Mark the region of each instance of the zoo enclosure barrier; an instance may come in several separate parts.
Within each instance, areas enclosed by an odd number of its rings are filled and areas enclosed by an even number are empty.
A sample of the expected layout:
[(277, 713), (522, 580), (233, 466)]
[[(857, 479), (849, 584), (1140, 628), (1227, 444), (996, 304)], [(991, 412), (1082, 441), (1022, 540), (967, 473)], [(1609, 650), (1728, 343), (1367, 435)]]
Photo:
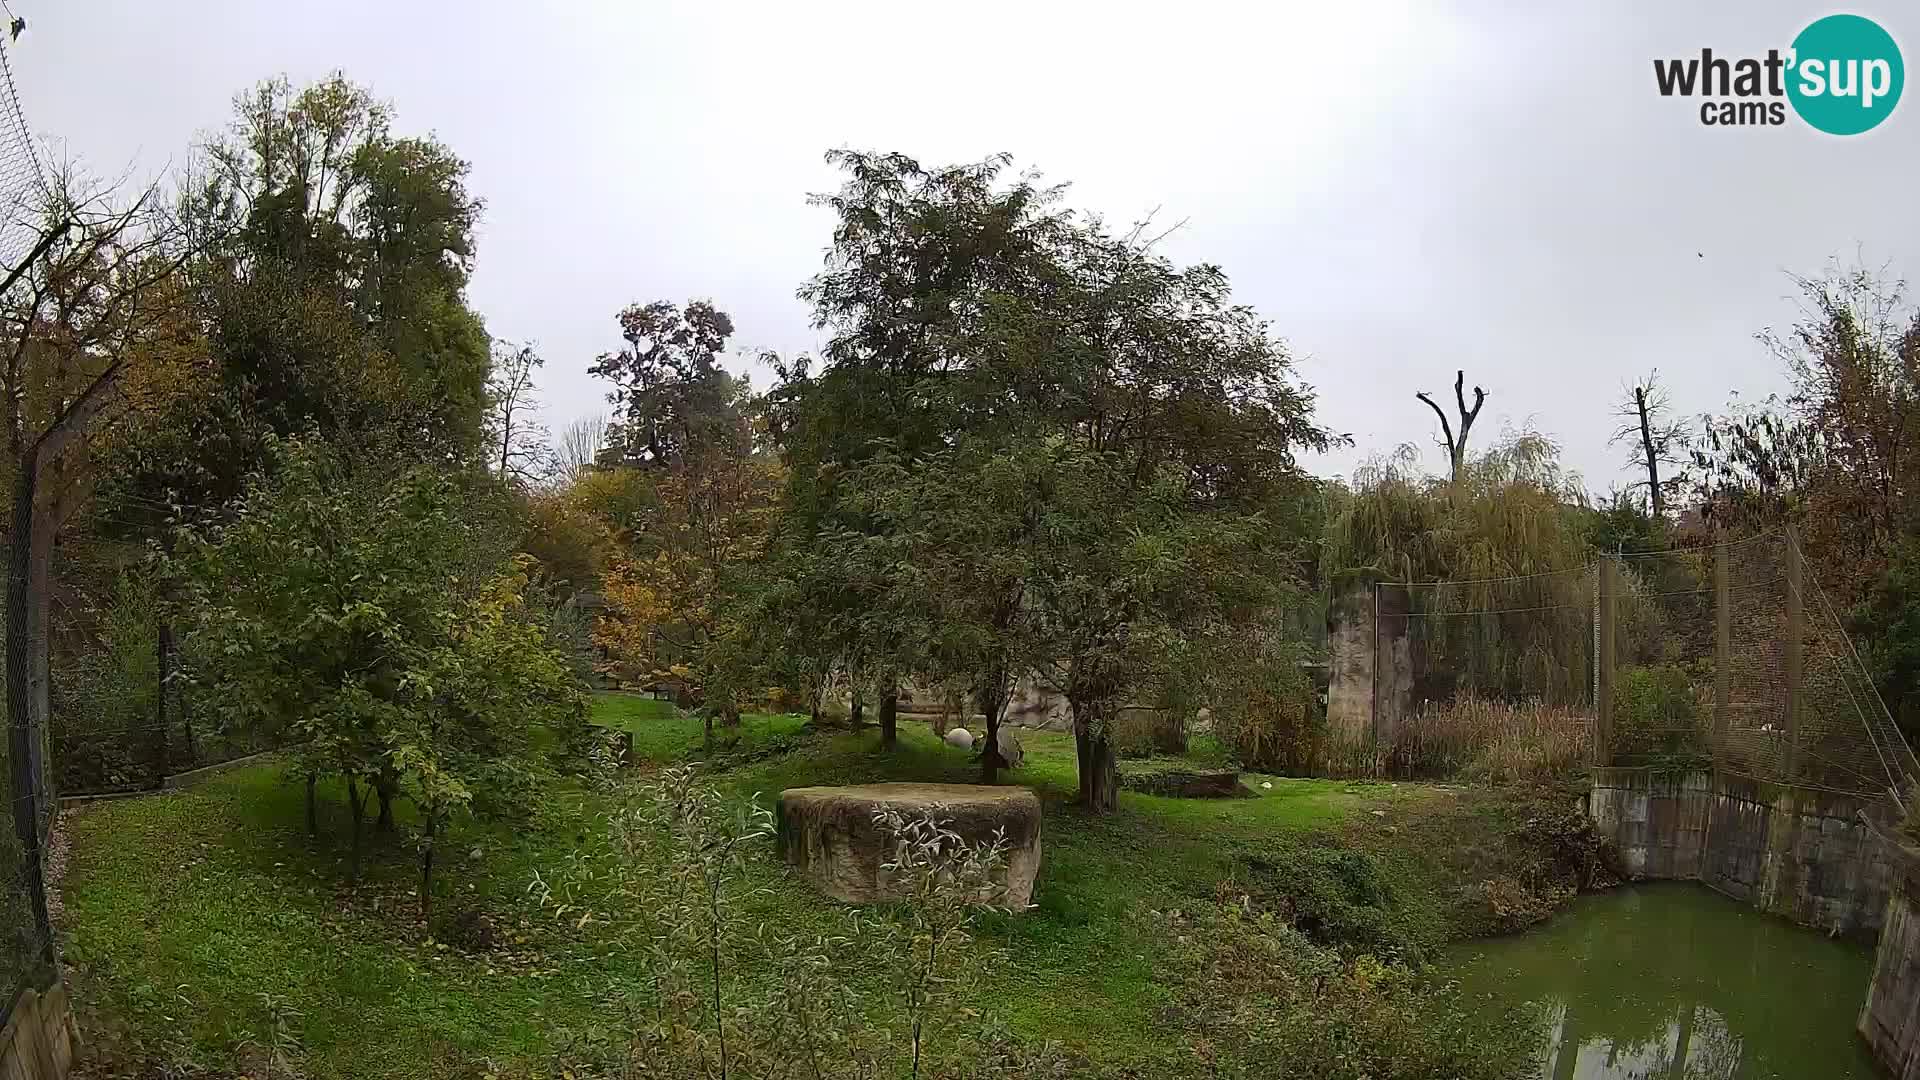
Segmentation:
[(1899, 801), (1920, 776), (1920, 763), (1884, 705), (1835, 605), (1812, 577), (1793, 533), (1782, 530), (1681, 550), (1603, 556), (1582, 567), (1531, 575), (1426, 583), (1379, 582), (1371, 585), (1369, 746), (1362, 753), (1377, 775), (1451, 774), (1470, 757), (1482, 768), (1522, 770), (1530, 762), (1574, 756), (1597, 764), (1712, 769), (1745, 778)]

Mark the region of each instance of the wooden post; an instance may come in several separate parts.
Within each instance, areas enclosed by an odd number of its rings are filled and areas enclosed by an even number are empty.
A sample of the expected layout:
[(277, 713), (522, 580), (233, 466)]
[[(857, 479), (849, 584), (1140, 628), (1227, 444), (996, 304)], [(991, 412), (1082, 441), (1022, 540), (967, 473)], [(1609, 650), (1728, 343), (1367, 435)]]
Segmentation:
[(1612, 705), (1615, 673), (1616, 627), (1617, 562), (1613, 556), (1602, 555), (1599, 564), (1598, 588), (1599, 594), (1599, 640), (1598, 644), (1595, 743), (1596, 763), (1603, 766), (1611, 763), (1611, 739), (1613, 728)]
[(1803, 596), (1804, 574), (1800, 549), (1794, 532), (1790, 527), (1785, 534), (1787, 595), (1786, 600), (1786, 639), (1784, 643), (1786, 751), (1784, 762), (1784, 778), (1789, 784), (1797, 780), (1800, 734), (1801, 693), (1804, 637), (1804, 619)]
[(1724, 542), (1714, 547), (1714, 576), (1716, 627), (1716, 654), (1714, 711), (1713, 718), (1715, 737), (1724, 736), (1729, 720), (1731, 645), (1731, 615), (1728, 552)]

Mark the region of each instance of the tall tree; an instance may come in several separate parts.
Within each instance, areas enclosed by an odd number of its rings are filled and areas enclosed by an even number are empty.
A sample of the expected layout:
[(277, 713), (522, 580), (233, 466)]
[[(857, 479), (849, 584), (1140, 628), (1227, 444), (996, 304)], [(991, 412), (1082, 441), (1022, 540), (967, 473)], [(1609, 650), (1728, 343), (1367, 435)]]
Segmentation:
[[(1610, 445), (1628, 444), (1631, 448), (1630, 463), (1645, 472), (1651, 515), (1657, 521), (1665, 521), (1668, 495), (1687, 483), (1683, 471), (1688, 441), (1687, 424), (1672, 417), (1669, 395), (1659, 381), (1657, 370), (1628, 387), (1623, 401), (1616, 407), (1615, 414), (1622, 422), (1610, 438)], [(1662, 467), (1674, 467), (1663, 479)]]
[[(391, 109), (338, 73), (297, 91), (283, 78), (265, 82), (235, 98), (236, 119), (225, 136), (208, 140), (183, 207), (185, 219), (203, 238), (210, 256), (202, 269), (209, 289), (242, 292), (265, 287), (304, 296), (306, 303), (337, 303), (352, 314), (395, 385), (386, 421), (406, 441), (406, 451), (430, 458), (463, 459), (480, 451), (490, 353), (484, 328), (464, 300), (480, 203), (465, 191), (466, 163), (433, 139), (394, 136)], [(271, 341), (255, 341), (249, 355), (229, 356), (229, 361), (271, 372), (277, 367)]]
[(756, 452), (752, 415), (756, 407), (746, 380), (729, 374), (717, 364), (732, 329), (731, 318), (710, 303), (694, 300), (681, 309), (665, 302), (630, 306), (618, 316), (626, 347), (600, 357), (590, 371), (617, 384), (609, 398), (621, 408), (619, 421), (609, 427), (604, 461), (615, 471), (636, 474), (646, 494), (625, 522), (609, 520), (625, 542), (610, 559), (604, 589), (612, 609), (596, 623), (595, 638), (627, 677), (678, 681), (704, 706), (710, 731), (715, 714), (726, 724), (736, 723), (749, 688), (738, 591), (769, 542), (779, 479), (778, 461)]
[(554, 471), (554, 452), (548, 443), (546, 430), (536, 417), (540, 402), (534, 374), (545, 362), (531, 344), (514, 345), (502, 342), (494, 345), (492, 372), (488, 380), (488, 409), (486, 427), (491, 467), (499, 478), (525, 487), (542, 480)]
[(600, 356), (588, 371), (616, 384), (608, 399), (617, 407), (617, 419), (607, 428), (608, 451), (618, 463), (644, 467), (668, 467), (689, 456), (697, 457), (708, 452), (745, 453), (751, 442), (744, 402), (751, 395), (745, 381), (728, 374), (717, 361), (734, 329), (730, 317), (709, 302), (695, 300), (681, 307), (663, 301), (627, 307), (617, 317), (625, 347)]
[(1459, 422), (1459, 431), (1455, 433), (1446, 413), (1426, 391), (1417, 392), (1416, 397), (1427, 404), (1439, 420), (1441, 427), (1441, 445), (1448, 451), (1450, 466), (1450, 480), (1456, 487), (1461, 483), (1467, 461), (1469, 433), (1483, 406), (1486, 394), (1480, 386), (1474, 386), (1474, 401), (1470, 409), (1466, 402), (1464, 392), (1464, 370), (1457, 370), (1455, 386), (1455, 401)]
[(593, 414), (575, 419), (562, 430), (555, 448), (557, 477), (566, 484), (576, 481), (594, 465), (608, 440), (608, 420), (603, 414)]

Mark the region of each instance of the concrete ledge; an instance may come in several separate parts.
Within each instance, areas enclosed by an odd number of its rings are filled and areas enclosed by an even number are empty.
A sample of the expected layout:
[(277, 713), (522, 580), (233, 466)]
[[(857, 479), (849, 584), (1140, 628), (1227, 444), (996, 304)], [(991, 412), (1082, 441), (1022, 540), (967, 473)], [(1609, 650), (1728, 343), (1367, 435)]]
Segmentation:
[(64, 1080), (72, 1066), (75, 1033), (65, 985), (57, 983), (45, 992), (24, 988), (15, 1002), (4, 1029), (0, 1029), (0, 1080)]
[(271, 749), (163, 777), (160, 787), (68, 796), (61, 796), (59, 802), (63, 808), (93, 802), (142, 797), (162, 792), (182, 789), (219, 773), (260, 763), (300, 747), (296, 746)]

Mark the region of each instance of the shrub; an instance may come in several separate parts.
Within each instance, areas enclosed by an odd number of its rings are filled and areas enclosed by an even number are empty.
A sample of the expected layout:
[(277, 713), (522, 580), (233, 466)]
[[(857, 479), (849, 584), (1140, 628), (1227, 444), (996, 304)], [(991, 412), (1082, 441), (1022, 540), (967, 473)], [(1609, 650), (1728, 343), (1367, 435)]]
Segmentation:
[[(569, 864), (535, 880), (533, 890), (557, 919), (578, 930), (596, 929), (596, 948), (630, 953), (646, 976), (610, 995), (609, 1023), (587, 1035), (566, 1070), (572, 1075), (752, 1077), (1053, 1077), (1067, 1075), (1053, 1047), (1022, 1047), (997, 1029), (971, 1030), (950, 1021), (953, 996), (980, 968), (964, 947), (979, 916), (993, 907), (991, 882), (1005, 854), (1001, 843), (974, 844), (957, 835), (935, 812), (877, 814), (874, 822), (895, 838), (888, 869), (903, 883), (907, 901), (891, 909), (852, 910), (838, 933), (792, 934), (741, 917), (738, 907), (748, 890), (748, 858), (773, 835), (773, 817), (754, 802), (734, 805), (689, 767), (674, 767), (647, 783), (605, 778), (614, 796), (606, 856), (584, 846)], [(879, 971), (889, 975), (887, 993), (872, 994), (850, 975)]]
[(1367, 954), (1350, 957), (1317, 943), (1276, 915), (1229, 903), (1191, 917), (1176, 912), (1158, 916), (1176, 947), (1174, 961), (1167, 965), (1184, 1018), (1197, 1030), (1196, 1048), (1207, 1056), (1217, 1076), (1291, 1076), (1349, 1080), (1409, 1080), (1433, 1077), (1508, 1078), (1529, 1054), (1534, 1021), (1521, 1010), (1468, 1003), (1452, 985), (1422, 975), (1408, 965)]
[(1337, 848), (1315, 847), (1281, 852), (1244, 853), (1236, 860), (1237, 880), (1251, 900), (1320, 944), (1350, 955), (1368, 954), (1389, 959), (1417, 959), (1424, 945), (1400, 920), (1393, 890), (1374, 859), (1365, 853)]
[(1676, 664), (1627, 667), (1620, 672), (1614, 690), (1610, 755), (1615, 762), (1681, 769), (1697, 768), (1708, 761), (1706, 711), (1701, 705), (1699, 692), (1686, 670)]

